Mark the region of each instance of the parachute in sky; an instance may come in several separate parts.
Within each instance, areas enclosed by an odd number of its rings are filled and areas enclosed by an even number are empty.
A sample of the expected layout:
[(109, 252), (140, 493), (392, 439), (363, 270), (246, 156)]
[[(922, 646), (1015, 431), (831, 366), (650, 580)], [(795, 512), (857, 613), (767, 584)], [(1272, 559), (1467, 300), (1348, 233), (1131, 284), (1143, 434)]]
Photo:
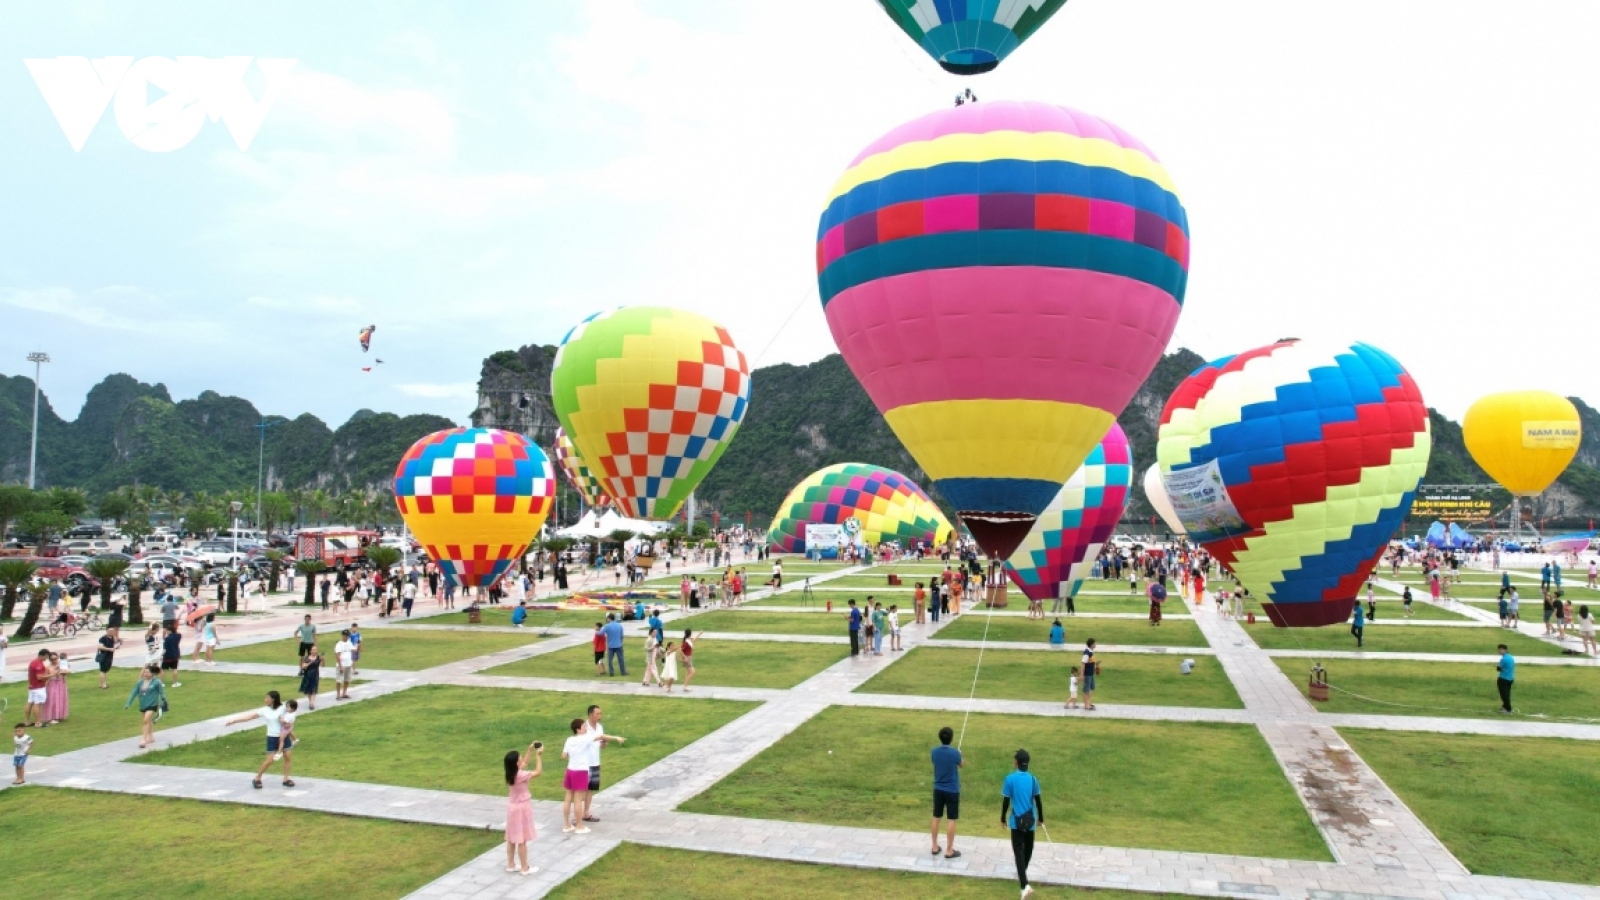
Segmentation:
[(358, 339), (361, 347), (364, 353), (369, 351), (372, 338), (376, 329), (376, 325), (370, 325), (361, 329), (358, 335)]
[(1410, 509), (1430, 456), (1431, 436), (1427, 409), (1413, 379), (1393, 357), (1367, 344), (1321, 346), (1307, 342), (1285, 341), (1202, 365), (1177, 387), (1161, 415), (1157, 451), (1165, 488), (1188, 534), (1237, 575), (1277, 626), (1312, 627), (1342, 622), (1348, 617), (1359, 590)]
[(878, 0), (879, 4), (900, 29), (913, 39), (948, 72), (958, 75), (974, 75), (992, 70), (1064, 5), (1067, 0)]
[(602, 508), (609, 506), (611, 501), (599, 481), (584, 463), (564, 430), (558, 426), (555, 432), (555, 452), (557, 463), (571, 485), (579, 493), (587, 507)]
[(567, 333), (554, 360), (551, 379), (553, 404), (561, 425), (585, 463), (624, 515), (637, 518), (669, 519), (724, 453), (746, 412), (750, 390), (749, 364), (726, 330), (703, 316), (677, 309), (654, 307), (626, 307), (590, 316)]
[(1007, 574), (1029, 599), (1041, 600), (1076, 595), (1099, 553), (1122, 517), (1132, 484), (1132, 461), (1129, 441), (1120, 426), (1115, 424), (1053, 499), (1005, 566)]
[(553, 470), (544, 452), (522, 434), (486, 428), (454, 428), (427, 435), (412, 445), (398, 463), (394, 481), (395, 500), (403, 519), (444, 575), (459, 586), (488, 587), (508, 571), (539, 532), (551, 508), (555, 486)]
[(804, 553), (807, 524), (843, 525), (853, 517), (860, 526), (859, 538), (871, 547), (886, 541), (900, 541), (905, 547), (920, 542), (940, 544), (950, 536), (954, 528), (920, 486), (899, 472), (865, 463), (842, 463), (820, 469), (799, 482), (781, 502), (768, 533), (769, 544), (779, 552)]
[(1173, 533), (1180, 536), (1186, 533), (1162, 482), (1159, 464), (1154, 464), (1145, 471), (1142, 482), (1149, 503), (1162, 520)]
[(1518, 391), (1490, 395), (1479, 399), (1468, 410), (1462, 423), (1464, 441), (1474, 460), (1505, 489), (1519, 497), (1535, 496), (1544, 491), (1568, 466), (1578, 451), (1582, 435), (1578, 412), (1569, 400), (1547, 391)]
[(991, 102), (948, 108), (901, 126), (867, 147), (837, 181), (818, 226), (816, 250), (819, 290), (832, 335), (848, 365), (909, 451), (991, 557), (1008, 558), (1064, 483), (1102, 438), (1160, 358), (1180, 314), (1186, 284), (1189, 246), (1187, 216), (1163, 167), (1143, 145), (1114, 125), (1078, 111), (1039, 103)]

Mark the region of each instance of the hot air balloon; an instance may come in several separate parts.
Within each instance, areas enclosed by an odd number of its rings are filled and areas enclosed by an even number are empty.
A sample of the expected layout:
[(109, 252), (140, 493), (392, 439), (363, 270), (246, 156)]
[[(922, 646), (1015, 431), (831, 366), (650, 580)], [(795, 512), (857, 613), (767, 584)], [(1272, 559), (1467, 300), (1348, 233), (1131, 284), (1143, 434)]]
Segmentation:
[(541, 529), (551, 508), (555, 485), (553, 470), (544, 452), (523, 435), (489, 428), (455, 428), (429, 434), (413, 444), (398, 463), (394, 481), (395, 498), (403, 519), (444, 575), (457, 585), (481, 588), (493, 584), (521, 557)]
[(586, 505), (596, 508), (602, 508), (610, 505), (610, 501), (599, 481), (582, 461), (575, 448), (563, 429), (558, 426), (555, 432), (555, 453), (557, 464), (572, 486), (579, 494)]
[(980, 74), (994, 68), (1065, 4), (1065, 0), (916, 0), (878, 0), (879, 4), (901, 30), (914, 40), (947, 71), (959, 75)]
[(1312, 627), (1342, 622), (1348, 617), (1358, 591), (1407, 514), (1430, 457), (1431, 439), (1427, 409), (1413, 379), (1393, 357), (1368, 344), (1321, 346), (1307, 342), (1285, 341), (1203, 365), (1178, 386), (1161, 414), (1157, 451), (1166, 490), (1188, 534), (1237, 575), (1277, 626)]
[(1076, 472), (1065, 483), (1014, 554), (1005, 562), (1006, 573), (1029, 599), (1041, 600), (1064, 596), (1075, 596), (1095, 559), (1123, 515), (1132, 482), (1132, 462), (1129, 441), (1120, 426), (1115, 424)]
[(675, 513), (724, 452), (746, 412), (750, 389), (749, 366), (727, 331), (703, 316), (680, 310), (655, 307), (625, 307), (589, 317), (566, 334), (555, 359), (551, 376), (553, 405), (562, 426), (584, 462), (625, 516), (666, 519)]
[(938, 544), (947, 539), (954, 528), (921, 487), (897, 471), (862, 463), (842, 463), (820, 469), (799, 482), (781, 502), (768, 533), (769, 544), (779, 552), (804, 553), (806, 528), (810, 524), (844, 525), (853, 517), (860, 526), (859, 537), (870, 547), (889, 540), (909, 545), (919, 542)]
[(1143, 476), (1142, 483), (1147, 499), (1151, 506), (1171, 531), (1177, 535), (1182, 535), (1186, 533), (1162, 482), (1159, 463), (1148, 468)]
[(816, 254), (820, 293), (830, 328), (841, 354), (898, 436), (991, 558), (1010, 557), (1037, 517), (1108, 430), (1161, 356), (1182, 308), (1189, 248), (1187, 219), (1164, 168), (1138, 141), (1106, 121), (1069, 109), (1036, 103), (994, 102), (946, 109), (901, 126), (863, 150), (836, 184), (819, 224)]
[(1576, 454), (1581, 441), (1581, 423), (1576, 409), (1570, 401), (1555, 394), (1543, 391), (1518, 391), (1490, 395), (1477, 400), (1467, 411), (1462, 424), (1464, 442), (1473, 459), (1499, 484), (1513, 494), (1511, 525), (1513, 537), (1521, 530), (1521, 498), (1539, 495), (1565, 470)]

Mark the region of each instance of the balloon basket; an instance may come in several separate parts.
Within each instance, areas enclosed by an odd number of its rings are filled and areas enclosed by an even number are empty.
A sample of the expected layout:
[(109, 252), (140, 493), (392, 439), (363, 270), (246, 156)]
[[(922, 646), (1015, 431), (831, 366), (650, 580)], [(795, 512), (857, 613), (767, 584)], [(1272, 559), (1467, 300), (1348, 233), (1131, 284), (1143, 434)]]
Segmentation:
[(901, 586), (902, 582), (900, 576), (895, 573), (887, 573), (887, 584), (890, 586)]
[(1310, 700), (1318, 702), (1326, 702), (1330, 699), (1329, 695), (1330, 691), (1326, 678), (1326, 670), (1319, 663), (1312, 666), (1308, 688)]
[(647, 572), (655, 565), (656, 558), (654, 554), (644, 553), (639, 553), (635, 555), (633, 562), (636, 568), (641, 568)]
[(1003, 583), (998, 585), (991, 585), (985, 588), (984, 605), (990, 609), (1003, 609), (1007, 607), (1007, 585)]
[(1256, 620), (1255, 614), (1252, 612), (1247, 613), (1246, 620), (1247, 624), (1255, 624)]
[(482, 624), (482, 617), (480, 608), (473, 606), (467, 609), (469, 624)]

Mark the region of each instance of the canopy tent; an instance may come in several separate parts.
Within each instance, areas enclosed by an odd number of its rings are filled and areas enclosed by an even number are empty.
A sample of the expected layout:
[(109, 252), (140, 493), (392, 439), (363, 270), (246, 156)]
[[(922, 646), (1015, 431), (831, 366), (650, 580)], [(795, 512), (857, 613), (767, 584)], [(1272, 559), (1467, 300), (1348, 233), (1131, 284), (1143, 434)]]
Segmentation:
[(1425, 538), (1426, 543), (1432, 547), (1444, 549), (1452, 549), (1471, 546), (1477, 543), (1477, 539), (1453, 522), (1447, 524), (1436, 520), (1430, 525)]
[(629, 531), (638, 536), (652, 536), (671, 527), (669, 523), (629, 518), (623, 516), (613, 508), (606, 508), (599, 516), (592, 507), (573, 525), (555, 532), (558, 537), (579, 538), (604, 538), (616, 531)]

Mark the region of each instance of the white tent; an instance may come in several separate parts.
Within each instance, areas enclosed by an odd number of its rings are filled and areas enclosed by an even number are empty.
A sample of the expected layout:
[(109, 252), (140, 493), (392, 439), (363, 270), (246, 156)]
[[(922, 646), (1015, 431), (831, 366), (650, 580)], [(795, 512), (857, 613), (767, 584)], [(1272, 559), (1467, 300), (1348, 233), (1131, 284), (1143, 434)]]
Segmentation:
[(556, 533), (559, 537), (580, 538), (603, 538), (618, 530), (630, 531), (639, 536), (651, 536), (671, 528), (669, 523), (641, 520), (624, 517), (614, 509), (609, 508), (597, 517), (593, 509), (587, 510), (577, 523), (564, 529), (560, 529)]

